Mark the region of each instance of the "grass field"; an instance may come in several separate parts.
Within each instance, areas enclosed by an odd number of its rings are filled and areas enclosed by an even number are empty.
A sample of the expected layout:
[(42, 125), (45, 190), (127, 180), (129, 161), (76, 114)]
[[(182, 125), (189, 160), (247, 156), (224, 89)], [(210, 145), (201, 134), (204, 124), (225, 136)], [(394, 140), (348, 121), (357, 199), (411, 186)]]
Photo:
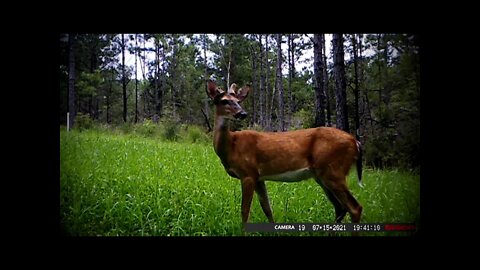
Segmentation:
[[(215, 154), (212, 144), (199, 144), (170, 142), (135, 136), (117, 135), (95, 131), (67, 131), (60, 129), (60, 209), (61, 225), (65, 234), (80, 236), (242, 236), (240, 211), (241, 191), (239, 180), (229, 177)], [(362, 222), (415, 223), (420, 225), (420, 175), (400, 171), (378, 171), (364, 168), (364, 188), (359, 188), (354, 168), (349, 177), (349, 185), (353, 194), (363, 206)], [(298, 222), (332, 223), (334, 219), (334, 210), (320, 186), (312, 180), (295, 183), (266, 182), (275, 220), (279, 223)], [(255, 196), (249, 221), (253, 223), (268, 222)], [(276, 236), (323, 236), (328, 234), (322, 232), (308, 233), (256, 233), (247, 234), (253, 236), (271, 235)], [(400, 235), (412, 235), (405, 232), (373, 232), (360, 234), (369, 236)], [(348, 214), (343, 222), (351, 222)]]

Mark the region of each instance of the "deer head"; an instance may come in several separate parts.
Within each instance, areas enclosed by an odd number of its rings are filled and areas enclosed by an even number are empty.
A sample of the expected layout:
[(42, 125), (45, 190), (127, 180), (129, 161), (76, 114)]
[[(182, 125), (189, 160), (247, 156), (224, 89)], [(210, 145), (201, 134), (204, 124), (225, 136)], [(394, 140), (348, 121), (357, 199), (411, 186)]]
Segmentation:
[(239, 89), (235, 83), (231, 85), (227, 92), (218, 87), (214, 81), (208, 80), (207, 95), (213, 100), (216, 107), (216, 112), (218, 116), (222, 116), (226, 118), (230, 118), (245, 119), (247, 114), (239, 104), (247, 97), (250, 90), (250, 86), (248, 85)]

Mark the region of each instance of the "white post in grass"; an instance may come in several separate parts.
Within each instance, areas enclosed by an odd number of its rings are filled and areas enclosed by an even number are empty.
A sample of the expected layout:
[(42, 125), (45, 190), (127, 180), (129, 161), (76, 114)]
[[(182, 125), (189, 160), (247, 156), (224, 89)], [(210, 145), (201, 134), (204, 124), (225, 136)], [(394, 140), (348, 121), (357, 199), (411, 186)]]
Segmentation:
[(67, 112), (67, 131), (69, 131), (69, 112)]

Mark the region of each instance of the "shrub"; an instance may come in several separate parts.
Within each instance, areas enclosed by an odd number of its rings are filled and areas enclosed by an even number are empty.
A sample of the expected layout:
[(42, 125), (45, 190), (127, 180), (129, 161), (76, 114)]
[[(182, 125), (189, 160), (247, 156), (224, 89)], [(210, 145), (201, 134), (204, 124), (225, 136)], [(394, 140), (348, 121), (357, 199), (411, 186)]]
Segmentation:
[(92, 128), (94, 126), (94, 122), (93, 121), (90, 117), (89, 114), (84, 114), (80, 112), (78, 112), (74, 125), (74, 129), (75, 128), (81, 131), (83, 130)]
[(204, 143), (209, 142), (211, 141), (207, 134), (199, 127), (197, 126), (189, 126), (188, 129), (188, 141), (194, 143)]
[(291, 125), (293, 129), (301, 129), (314, 127), (314, 118), (315, 120), (314, 112), (310, 111), (311, 110), (306, 110), (302, 108), (302, 109), (296, 112), (292, 118), (292, 123)]
[(259, 126), (256, 122), (254, 125), (249, 127), (250, 130), (253, 130), (261, 132), (264, 131), (264, 130), (260, 124)]
[(146, 119), (142, 123), (135, 126), (135, 133), (146, 137), (150, 137), (154, 136), (156, 128), (156, 125), (150, 119)]
[(99, 123), (96, 125), (96, 129), (102, 132), (110, 132), (112, 129), (109, 124), (103, 123)]
[(121, 130), (123, 134), (130, 134), (132, 132), (133, 128), (132, 124), (131, 124), (127, 122), (128, 123), (122, 123), (120, 126), (120, 130)]
[(162, 137), (163, 139), (171, 141), (175, 141), (178, 139), (178, 135), (180, 128), (179, 129), (180, 125), (175, 122), (170, 120), (164, 120), (162, 124), (163, 128)]

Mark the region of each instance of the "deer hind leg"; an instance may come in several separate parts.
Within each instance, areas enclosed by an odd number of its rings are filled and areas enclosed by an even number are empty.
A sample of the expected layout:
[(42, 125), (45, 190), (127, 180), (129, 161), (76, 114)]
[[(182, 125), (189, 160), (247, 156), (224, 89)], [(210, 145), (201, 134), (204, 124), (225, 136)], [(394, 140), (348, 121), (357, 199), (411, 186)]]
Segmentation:
[(352, 223), (358, 223), (360, 222), (362, 210), (363, 208), (350, 192), (348, 189), (345, 175), (336, 175), (331, 173), (327, 173), (322, 176), (320, 181), (325, 188), (331, 192), (331, 193), (343, 207), (345, 209), (349, 212), (351, 219)]
[(319, 177), (315, 177), (315, 181), (321, 186), (330, 202), (332, 203), (335, 209), (335, 216), (336, 214), (335, 221), (337, 223), (341, 223), (347, 212), (347, 211), (340, 202), (330, 190), (324, 186), (324, 185)]
[(263, 181), (258, 181), (256, 185), (255, 190), (257, 193), (260, 204), (262, 208), (270, 223), (274, 223), (274, 221), (272, 211), (269, 200), (265, 184)]

